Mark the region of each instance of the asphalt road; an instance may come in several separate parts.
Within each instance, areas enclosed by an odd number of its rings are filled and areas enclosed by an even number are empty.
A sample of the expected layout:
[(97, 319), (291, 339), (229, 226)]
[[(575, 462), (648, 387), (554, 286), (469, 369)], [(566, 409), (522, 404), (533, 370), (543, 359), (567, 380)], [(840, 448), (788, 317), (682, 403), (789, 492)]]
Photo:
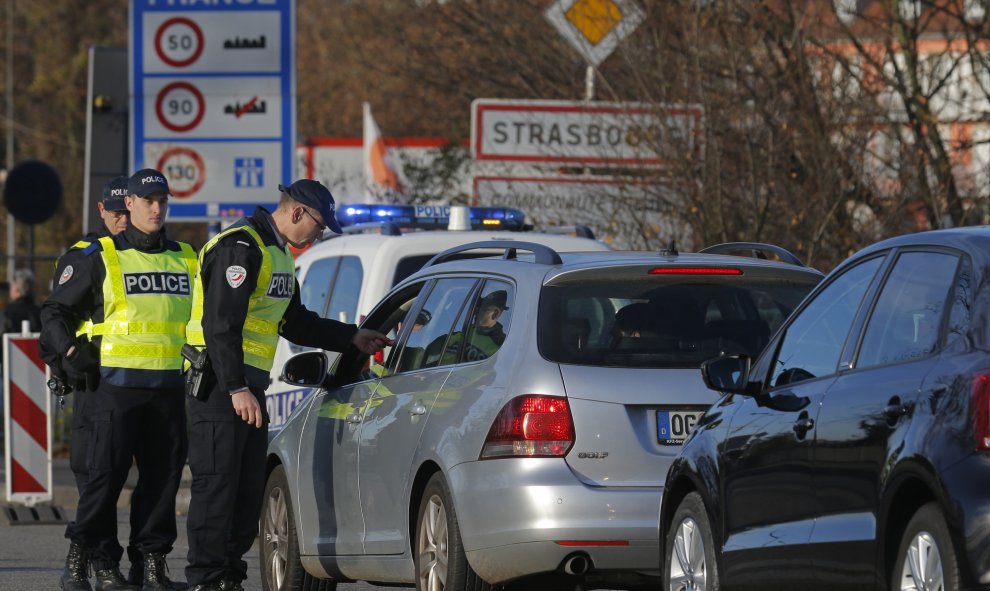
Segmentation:
[[(9, 526), (6, 519), (0, 518), (0, 588), (4, 591), (26, 591), (57, 590), (68, 542), (63, 538), (65, 525), (31, 525)], [(168, 561), (171, 580), (184, 581), (185, 558), (188, 548), (185, 534), (186, 520), (181, 515), (178, 519), (179, 536)], [(244, 584), (245, 591), (261, 591), (260, 573), (257, 542), (247, 556), (250, 567), (249, 578)], [(366, 591), (380, 588), (365, 583), (339, 584), (338, 591)], [(129, 528), (126, 513), (118, 512), (119, 539), (126, 542)], [(128, 566), (125, 558), (121, 569), (126, 576)]]

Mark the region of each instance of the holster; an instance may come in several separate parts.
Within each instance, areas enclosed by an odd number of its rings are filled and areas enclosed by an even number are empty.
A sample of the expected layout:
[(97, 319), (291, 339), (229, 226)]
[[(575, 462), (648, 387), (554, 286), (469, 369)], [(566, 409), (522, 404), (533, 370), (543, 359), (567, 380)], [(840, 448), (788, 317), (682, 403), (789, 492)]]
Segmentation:
[(206, 401), (216, 383), (215, 373), (205, 348), (198, 348), (187, 343), (182, 346), (181, 354), (188, 363), (185, 373), (184, 387), (186, 395), (201, 401)]

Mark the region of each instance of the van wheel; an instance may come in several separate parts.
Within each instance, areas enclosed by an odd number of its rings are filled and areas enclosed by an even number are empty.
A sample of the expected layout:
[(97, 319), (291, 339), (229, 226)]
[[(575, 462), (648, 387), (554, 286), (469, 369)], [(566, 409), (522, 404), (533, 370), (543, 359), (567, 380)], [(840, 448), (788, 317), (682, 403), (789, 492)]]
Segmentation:
[(898, 553), (898, 557), (893, 570), (891, 589), (904, 591), (925, 590), (956, 591), (960, 588), (960, 576), (958, 562), (945, 519), (936, 503), (928, 503), (920, 508), (911, 519), (902, 537)]
[(460, 536), (458, 522), (448, 487), (441, 473), (436, 473), (429, 480), (420, 503), (416, 528), (415, 549), (416, 591), (492, 591), (492, 586), (480, 578), (468, 564)]
[(666, 535), (666, 566), (663, 570), (663, 589), (671, 591), (719, 591), (720, 587), (717, 562), (714, 549), (714, 541), (710, 524), (702, 499), (698, 493), (690, 493), (683, 499), (675, 512), (670, 528)]
[(263, 591), (302, 591), (303, 589), (315, 591), (335, 591), (336, 582), (316, 578), (305, 572), (300, 562), (298, 541), (287, 480), (283, 466), (279, 465), (271, 472), (266, 485), (262, 510), (260, 555), (261, 579)]

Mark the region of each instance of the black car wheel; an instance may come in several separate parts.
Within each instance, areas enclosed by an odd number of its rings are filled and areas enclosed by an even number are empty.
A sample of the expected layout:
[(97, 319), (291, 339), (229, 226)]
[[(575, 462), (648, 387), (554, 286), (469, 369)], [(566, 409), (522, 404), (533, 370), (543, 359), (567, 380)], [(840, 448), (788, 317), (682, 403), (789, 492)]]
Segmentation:
[(902, 537), (895, 566), (892, 575), (891, 589), (905, 591), (958, 591), (960, 578), (958, 562), (949, 534), (945, 519), (935, 502), (921, 507), (911, 519)]
[(283, 466), (277, 466), (269, 476), (266, 486), (262, 510), (260, 555), (262, 588), (266, 591), (300, 591), (304, 589), (316, 591), (333, 591), (336, 587), (336, 582), (317, 579), (306, 573), (300, 563), (298, 541), (287, 480)]
[(667, 551), (663, 588), (670, 591), (718, 591), (720, 587), (712, 532), (707, 513), (700, 495), (696, 493), (690, 493), (682, 501), (675, 512), (670, 528), (667, 533), (665, 547)]
[(442, 475), (438, 473), (432, 476), (425, 489), (421, 500), (417, 519), (415, 549), (416, 591), (490, 591), (493, 587), (481, 579), (468, 564), (461, 540), (457, 518), (448, 487)]

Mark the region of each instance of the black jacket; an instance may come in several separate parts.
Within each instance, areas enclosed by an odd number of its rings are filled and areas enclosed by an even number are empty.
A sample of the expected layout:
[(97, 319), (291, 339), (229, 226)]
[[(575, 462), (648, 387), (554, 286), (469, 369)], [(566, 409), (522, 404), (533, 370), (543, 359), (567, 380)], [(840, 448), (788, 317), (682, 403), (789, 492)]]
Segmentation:
[[(216, 373), (220, 388), (228, 393), (248, 386), (262, 390), (269, 386), (269, 373), (245, 364), (243, 360), (242, 333), (251, 295), (256, 286), (262, 260), (262, 253), (253, 239), (244, 232), (234, 232), (224, 237), (204, 256), (200, 271), (204, 295), (203, 326), (206, 349)], [(357, 330), (357, 326), (323, 318), (302, 306), (296, 280), (293, 294), (279, 328), (279, 334), (291, 342), (304, 346), (317, 347), (332, 351), (345, 351)], [(234, 226), (248, 225), (257, 231), (266, 246), (278, 245), (278, 240), (271, 226), (270, 214), (259, 206), (250, 217), (239, 220)], [(247, 279), (233, 288), (226, 279), (226, 270), (232, 266), (244, 267)]]

